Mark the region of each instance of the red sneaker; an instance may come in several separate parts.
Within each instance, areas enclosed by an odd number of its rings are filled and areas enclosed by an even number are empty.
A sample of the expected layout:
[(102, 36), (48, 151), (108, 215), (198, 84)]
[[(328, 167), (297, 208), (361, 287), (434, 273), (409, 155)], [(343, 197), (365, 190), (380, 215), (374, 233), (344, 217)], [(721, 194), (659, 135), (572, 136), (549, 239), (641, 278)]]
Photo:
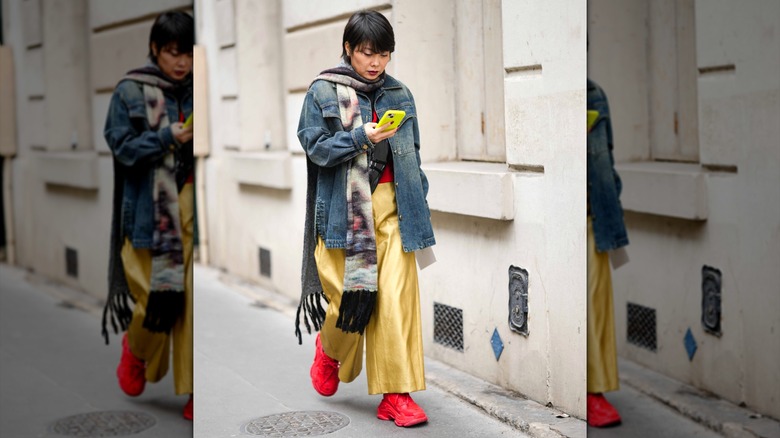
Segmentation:
[(621, 422), (621, 418), (617, 411), (607, 400), (602, 394), (587, 393), (587, 421), (590, 426), (595, 427), (604, 427), (618, 424)]
[(393, 419), (396, 425), (402, 427), (407, 427), (426, 422), (428, 419), (421, 407), (414, 402), (407, 392), (402, 394), (385, 394), (377, 409), (377, 417), (381, 420), (389, 420)]
[(127, 333), (125, 333), (122, 342), (122, 353), (120, 362), (117, 368), (117, 375), (120, 388), (129, 396), (139, 396), (144, 390), (146, 381), (145, 378), (145, 366), (144, 361), (135, 357), (130, 350), (127, 339)]
[(189, 400), (185, 406), (183, 412), (183, 417), (188, 420), (192, 421), (193, 419), (193, 394), (190, 394)]
[(332, 359), (326, 355), (322, 347), (320, 338), (320, 334), (317, 334), (315, 356), (313, 364), (310, 371), (313, 387), (318, 393), (324, 396), (331, 396), (337, 392), (339, 381), (338, 375), (339, 365), (338, 361)]

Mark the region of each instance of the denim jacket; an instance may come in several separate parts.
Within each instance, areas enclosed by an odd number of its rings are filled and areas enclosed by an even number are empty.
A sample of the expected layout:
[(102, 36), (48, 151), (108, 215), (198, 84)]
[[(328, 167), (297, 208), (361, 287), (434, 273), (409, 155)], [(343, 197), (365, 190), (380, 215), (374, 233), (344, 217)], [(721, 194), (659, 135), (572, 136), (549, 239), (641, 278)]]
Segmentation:
[[(346, 243), (347, 223), (346, 177), (348, 161), (359, 154), (372, 151), (374, 146), (368, 138), (362, 125), (350, 132), (343, 131), (340, 116), (335, 84), (324, 80), (317, 80), (311, 85), (305, 98), (298, 126), (298, 138), (310, 161), (316, 168), (316, 192), (314, 225), (318, 236), (322, 236), (327, 248), (344, 248)], [(428, 181), (420, 167), (418, 118), (412, 93), (401, 83), (387, 74), (384, 84), (376, 91), (374, 107), (379, 115), (390, 109), (403, 110), (406, 115), (395, 135), (389, 141), (393, 163), (396, 198), (402, 245), (405, 252), (415, 251), (435, 244), (427, 201)], [(357, 91), (363, 123), (372, 121), (372, 105), (366, 93)]]
[(596, 245), (598, 251), (604, 252), (628, 245), (628, 239), (623, 217), (623, 212), (619, 197), (622, 189), (621, 180), (614, 168), (612, 127), (607, 97), (603, 90), (593, 81), (587, 80), (587, 109), (599, 111), (599, 116), (587, 137), (587, 189), (589, 208), (589, 213), (593, 221), (593, 227)]
[[(177, 181), (181, 187), (192, 169), (192, 141), (180, 146), (173, 137), (170, 126), (155, 131), (151, 131), (147, 118), (142, 85), (134, 80), (122, 80), (115, 89), (110, 103), (104, 130), (104, 136), (113, 154), (115, 162), (115, 182), (121, 185), (121, 234), (129, 238), (135, 248), (147, 248), (151, 246), (154, 226), (153, 189), (154, 168), (171, 149), (170, 145), (176, 145), (175, 154), (177, 161)], [(171, 88), (163, 88), (168, 116), (171, 123), (180, 121), (180, 111), (185, 117), (192, 113), (193, 99), (191, 78)]]

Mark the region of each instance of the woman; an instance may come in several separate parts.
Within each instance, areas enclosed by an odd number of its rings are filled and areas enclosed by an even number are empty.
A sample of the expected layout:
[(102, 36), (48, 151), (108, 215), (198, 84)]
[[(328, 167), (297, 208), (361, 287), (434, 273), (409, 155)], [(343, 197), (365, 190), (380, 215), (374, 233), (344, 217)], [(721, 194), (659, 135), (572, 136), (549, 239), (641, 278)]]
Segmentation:
[[(149, 41), (149, 62), (144, 67), (130, 71), (118, 84), (111, 99), (104, 134), (113, 154), (115, 177), (109, 281), (109, 294), (103, 318), (103, 335), (108, 343), (107, 318), (115, 329), (127, 330), (122, 340), (122, 354), (117, 372), (120, 387), (127, 395), (136, 396), (143, 392), (146, 381), (157, 382), (167, 373), (172, 342), (175, 393), (191, 395), (182, 415), (192, 421), (193, 412), (192, 303), (193, 171), (192, 127), (182, 124), (192, 111), (192, 56), (194, 40), (193, 18), (184, 12), (170, 12), (159, 15), (152, 28)], [(131, 311), (127, 298), (136, 303)]]
[[(305, 98), (298, 129), (298, 137), (308, 157), (308, 187), (303, 269), (303, 293), (295, 330), (300, 342), (299, 318), (302, 310), (307, 329), (311, 332), (310, 319), (318, 333), (314, 362), (310, 372), (314, 389), (323, 396), (334, 395), (340, 381), (351, 383), (361, 372), (364, 337), (365, 341), (369, 394), (384, 394), (377, 411), (377, 418), (394, 421), (397, 426), (410, 426), (428, 421), (425, 413), (410, 397), (408, 393), (425, 389), (419, 295), (414, 251), (435, 245), (426, 198), (428, 183), (420, 167), (418, 119), (412, 94), (402, 83), (384, 72), (395, 46), (393, 28), (383, 14), (373, 11), (361, 11), (352, 16), (345, 27), (342, 44), (342, 62), (335, 68), (323, 71), (312, 83)], [(377, 129), (377, 118), (390, 109), (406, 111), (405, 119), (394, 130)], [(372, 195), (372, 184), (368, 179), (373, 168), (378, 182)], [(327, 311), (321, 306), (320, 297), (328, 300)]]
[(610, 113), (606, 94), (595, 82), (587, 80), (587, 109), (596, 111), (600, 114), (587, 136), (588, 161), (587, 159), (588, 203), (587, 231), (588, 263), (587, 395), (587, 421), (591, 427), (604, 427), (621, 423), (621, 418), (618, 412), (602, 393), (619, 390), (612, 287), (609, 256), (608, 251), (628, 246), (628, 238), (625, 226), (622, 207), (619, 198), (622, 188), (621, 180), (614, 168), (612, 130)]

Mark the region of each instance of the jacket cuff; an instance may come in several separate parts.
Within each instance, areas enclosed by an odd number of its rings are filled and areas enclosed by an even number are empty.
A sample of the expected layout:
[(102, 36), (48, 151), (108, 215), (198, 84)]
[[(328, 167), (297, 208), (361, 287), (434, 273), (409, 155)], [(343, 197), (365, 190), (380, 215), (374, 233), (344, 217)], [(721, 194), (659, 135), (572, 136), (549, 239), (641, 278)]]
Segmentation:
[(357, 150), (360, 152), (367, 152), (374, 149), (374, 144), (369, 140), (365, 131), (364, 125), (362, 125), (356, 129), (353, 129), (351, 133), (353, 141)]
[(181, 145), (175, 138), (172, 133), (170, 125), (159, 130), (158, 133), (162, 146), (165, 151), (172, 151), (181, 147)]

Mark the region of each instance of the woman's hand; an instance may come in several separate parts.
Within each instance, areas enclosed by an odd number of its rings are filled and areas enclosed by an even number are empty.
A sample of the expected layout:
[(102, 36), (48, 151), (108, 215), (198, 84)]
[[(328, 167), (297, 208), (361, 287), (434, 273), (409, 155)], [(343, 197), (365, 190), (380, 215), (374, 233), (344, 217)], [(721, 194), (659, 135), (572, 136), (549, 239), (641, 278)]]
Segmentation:
[(185, 144), (193, 139), (193, 126), (191, 125), (185, 128), (181, 122), (177, 122), (172, 124), (171, 125), (171, 132), (174, 137), (179, 144)]
[(398, 129), (398, 128), (391, 129), (386, 131), (382, 129), (376, 129), (376, 123), (371, 122), (363, 125), (367, 136), (370, 141), (374, 144), (376, 144), (395, 135)]

